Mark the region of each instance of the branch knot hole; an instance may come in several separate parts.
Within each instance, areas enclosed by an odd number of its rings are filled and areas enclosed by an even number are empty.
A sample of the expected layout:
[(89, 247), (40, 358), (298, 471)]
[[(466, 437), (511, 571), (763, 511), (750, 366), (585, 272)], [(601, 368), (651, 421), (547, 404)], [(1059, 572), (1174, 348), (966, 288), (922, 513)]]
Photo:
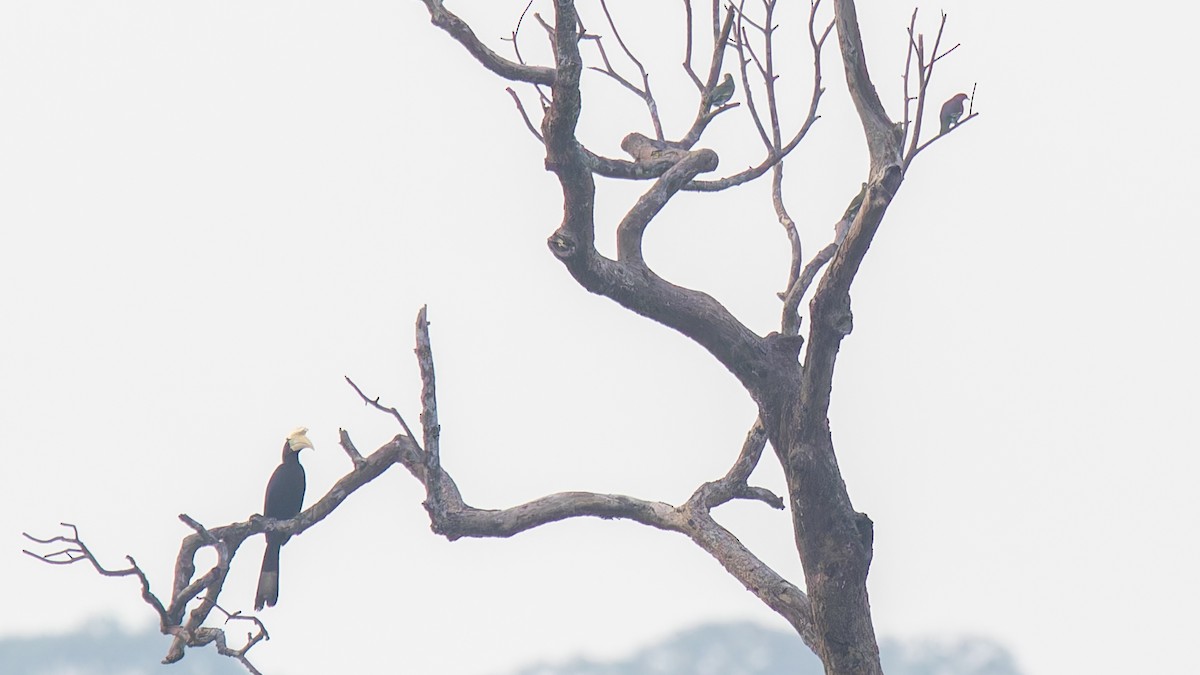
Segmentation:
[(835, 301), (838, 305), (828, 314), (828, 325), (834, 330), (843, 336), (849, 335), (853, 329), (853, 317), (851, 309), (850, 297), (848, 293), (842, 295)]
[(547, 243), (553, 254), (562, 259), (573, 257), (577, 249), (577, 245), (571, 234), (559, 231), (549, 237)]

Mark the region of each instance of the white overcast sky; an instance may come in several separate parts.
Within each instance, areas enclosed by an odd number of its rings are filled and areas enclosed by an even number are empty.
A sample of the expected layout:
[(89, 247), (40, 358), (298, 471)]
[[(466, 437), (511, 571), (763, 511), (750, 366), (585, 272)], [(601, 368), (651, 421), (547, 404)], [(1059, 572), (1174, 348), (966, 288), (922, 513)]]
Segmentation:
[[(186, 513), (211, 526), (256, 513), (285, 433), (306, 424), (318, 449), (305, 455), (310, 503), (350, 467), (335, 443), (339, 426), (370, 450), (398, 431), (388, 418), (364, 409), (341, 378), (347, 374), (416, 421), (419, 384), (411, 351), (414, 313), (428, 303), (439, 378), (444, 460), (472, 505), (500, 508), (563, 488), (619, 492), (676, 503), (727, 469), (754, 414), (749, 398), (712, 358), (682, 337), (579, 289), (543, 244), (560, 220), (561, 193), (498, 80), (433, 26), (417, 0), (343, 2), (11, 1), (0, 3), (0, 391), (2, 634), (60, 633), (102, 614), (142, 627), (153, 620), (133, 581), (41, 565), (20, 554), (22, 530), (54, 535), (61, 520), (77, 523), (93, 549), (114, 567), (132, 554), (165, 592)], [(1195, 33), (1200, 11), (1183, 3), (1143, 8), (1119, 2), (944, 2), (924, 5), (920, 27), (934, 33), (940, 8), (950, 12), (947, 42), (964, 44), (938, 70), (931, 94), (938, 102), (978, 81), (978, 119), (925, 152), (910, 172), (854, 287), (855, 331), (842, 346), (831, 423), (854, 504), (877, 523), (870, 598), (881, 637), (988, 635), (1010, 646), (1030, 674), (1177, 672), (1194, 662), (1197, 547), (1197, 273)], [(266, 673), (397, 672), (490, 675), (526, 661), (577, 654), (614, 655), (700, 621), (740, 618), (786, 625), (684, 538), (625, 523), (574, 520), (503, 540), (446, 542), (430, 533), (417, 483), (396, 467), (283, 551), (280, 605), (264, 613), (274, 639), (253, 651)], [(725, 194), (679, 196), (649, 228), (646, 257), (665, 278), (710, 292), (760, 334), (775, 329), (788, 248), (761, 183)], [(865, 175), (866, 151), (831, 40), (821, 120), (787, 166), (787, 200), (815, 251)], [(679, 68), (680, 2), (613, 1), (629, 40), (647, 61), (669, 132), (681, 134), (697, 103)], [(871, 73), (893, 116), (898, 118), (908, 2), (859, 2)], [(609, 80), (588, 78), (581, 136), (598, 151), (613, 154), (627, 131), (651, 132), (643, 109)], [(802, 583), (786, 515), (756, 503), (722, 507), (717, 516), (779, 571)], [(794, 126), (811, 85), (800, 14), (786, 11), (781, 70)], [(759, 146), (743, 107), (718, 119), (709, 139), (727, 173), (758, 160)], [(522, 2), (450, 2), (501, 52)], [(262, 543), (244, 545), (222, 601), (231, 609), (249, 609)], [(611, 251), (611, 227), (644, 186), (603, 182), (598, 193), (601, 245)], [(769, 455), (755, 479), (782, 487)], [(536, 30), (528, 31), (526, 53), (544, 56)], [(588, 0), (589, 29), (609, 34)]]

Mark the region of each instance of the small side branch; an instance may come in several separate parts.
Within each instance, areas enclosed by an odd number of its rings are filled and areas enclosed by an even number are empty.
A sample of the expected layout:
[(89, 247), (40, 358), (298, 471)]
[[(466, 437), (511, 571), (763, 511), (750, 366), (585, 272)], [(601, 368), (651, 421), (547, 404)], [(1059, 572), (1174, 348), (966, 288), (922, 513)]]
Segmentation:
[(407, 436), (415, 440), (415, 437), (405, 421), (397, 409), (393, 407), (382, 406), (379, 401), (379, 397), (372, 399), (368, 398), (362, 391), (348, 376), (343, 376), (346, 381), (362, 399), (366, 405), (370, 405), (378, 410), (388, 413), (396, 419)]
[(683, 68), (698, 90), (702, 91), (704, 86), (702, 82), (695, 72), (692, 65), (693, 43), (693, 32), (694, 28), (693, 15), (693, 11), (691, 0), (683, 0), (685, 11), (685, 56), (682, 64)]
[[(71, 528), (71, 534), (42, 539), (23, 533), (26, 538), (39, 544), (66, 543), (67, 548), (44, 555), (25, 550), (26, 554), (48, 564), (63, 565), (86, 561), (101, 575), (109, 577), (134, 576), (140, 581), (142, 598), (155, 612), (159, 619), (161, 633), (174, 636), (171, 648), (162, 663), (173, 663), (181, 659), (184, 647), (200, 647), (215, 643), (219, 653), (235, 659), (252, 674), (260, 673), (247, 658), (247, 652), (261, 641), (268, 638), (266, 628), (258, 618), (218, 609), (226, 615), (226, 622), (236, 619), (252, 621), (257, 631), (247, 634), (246, 642), (239, 648), (229, 647), (224, 631), (217, 628), (183, 624), (175, 619), (177, 615), (167, 608), (152, 591), (146, 575), (131, 556), (125, 556), (131, 567), (123, 569), (109, 569), (102, 565), (80, 537), (76, 525), (62, 522), (63, 527)], [(215, 598), (207, 598), (197, 610), (207, 617), (209, 606), (216, 607)], [(221, 575), (206, 575), (209, 586), (220, 583), (225, 577)], [(226, 568), (229, 555), (219, 555)], [(189, 518), (190, 523), (202, 528), (199, 524)], [(206, 531), (206, 540), (213, 541)]]
[(479, 63), (492, 72), (506, 79), (540, 85), (552, 85), (555, 78), (555, 70), (547, 67), (531, 66), (505, 59), (482, 43), (468, 24), (455, 14), (446, 9), (442, 0), (422, 0), (426, 6), (433, 24), (444, 31), (463, 46)]
[(720, 113), (732, 108), (736, 104), (727, 104), (711, 110), (709, 105), (713, 89), (716, 87), (721, 74), (725, 48), (729, 41), (729, 37), (734, 26), (734, 9), (731, 5), (726, 11), (724, 19), (714, 25), (715, 34), (708, 75), (702, 83), (696, 78), (697, 85), (700, 92), (697, 115), (690, 129), (679, 141), (679, 145), (686, 149), (692, 148), (698, 141), (710, 122)]
[(595, 40), (604, 64), (604, 69), (591, 68), (607, 75), (637, 95), (646, 104), (658, 141), (664, 140), (664, 134), (655, 99), (651, 90), (648, 74), (642, 63), (633, 53), (623, 39), (608, 7), (606, 0), (601, 0), (601, 7), (616, 40), (628, 59), (634, 64), (640, 75), (642, 83), (640, 88), (618, 74), (612, 66), (604, 49), (602, 39), (597, 36)]
[(781, 510), (785, 508), (782, 498), (765, 488), (749, 486), (747, 483), (749, 476), (757, 465), (767, 442), (767, 434), (761, 419), (756, 419), (747, 435), (740, 452), (733, 465), (724, 477), (702, 484), (693, 494), (688, 502), (689, 508), (701, 508), (709, 510), (735, 499), (745, 499), (761, 501), (773, 508)]
[[(807, 115), (797, 130), (785, 143), (782, 137), (777, 99), (774, 84), (778, 77), (774, 71), (774, 64), (771, 13), (774, 3), (767, 2), (768, 15), (765, 27), (749, 21), (741, 10), (737, 11), (738, 28), (734, 45), (739, 56), (745, 97), (761, 139), (766, 146), (767, 154), (759, 164), (723, 178), (708, 180), (694, 180), (683, 187), (683, 191), (710, 192), (720, 191), (755, 180), (774, 168), (798, 146), (818, 119), (819, 102), (824, 92), (822, 76), (822, 49), (835, 24), (831, 21), (818, 35), (816, 31), (816, 17), (821, 0), (812, 2), (808, 24), (809, 41), (813, 54), (813, 83)], [(758, 61), (767, 94), (769, 125), (764, 125), (757, 111), (746, 70), (750, 61)], [(746, 32), (742, 25), (748, 23), (764, 34), (764, 54), (761, 59), (752, 55)], [(694, 133), (696, 140), (704, 127), (694, 126), (683, 142), (686, 146)], [(783, 218), (790, 219), (785, 213)]]
[(135, 576), (139, 581), (143, 598), (155, 611), (161, 621), (165, 621), (166, 611), (160, 600), (151, 592), (148, 578), (132, 556), (125, 556), (130, 566), (124, 569), (109, 569), (103, 566), (79, 536), (77, 525), (63, 522), (59, 524), (65, 528), (70, 528), (71, 532), (70, 536), (60, 535), (46, 539), (37, 538), (27, 533), (22, 533), (28, 540), (44, 545), (59, 543), (67, 544), (65, 548), (46, 554), (40, 554), (25, 549), (21, 552), (45, 563), (55, 565), (67, 565), (85, 561), (92, 565), (93, 569), (102, 576), (112, 577)]
[(242, 647), (236, 649), (229, 647), (224, 630), (207, 628), (200, 631), (198, 638), (203, 640), (211, 638), (215, 643), (218, 653), (236, 660), (252, 675), (261, 675), (261, 672), (256, 669), (246, 657), (246, 652), (260, 642), (269, 639), (269, 635), (264, 624), (257, 617), (250, 615), (244, 615), (239, 612), (230, 613), (218, 605), (214, 605), (215, 609), (224, 615), (226, 625), (233, 621), (247, 621), (252, 623), (255, 630), (247, 633), (246, 641)]
[[(926, 142), (921, 143), (921, 132), (928, 102), (928, 92), (936, 63), (956, 50), (961, 44), (957, 44), (944, 51), (939, 51), (948, 18), (946, 12), (942, 13), (932, 52), (926, 55), (924, 35), (916, 33), (917, 10), (914, 10), (908, 29), (908, 50), (903, 78), (905, 98), (904, 105), (904, 120), (900, 135), (901, 140), (907, 137), (908, 144), (901, 169), (905, 172), (919, 153), (962, 123), (977, 115), (973, 112), (974, 86), (970, 98), (972, 109), (950, 129), (946, 131), (941, 131), (939, 119), (939, 133)], [(914, 70), (914, 63), (917, 76), (916, 95), (910, 95), (910, 75)], [(915, 118), (909, 124), (909, 107), (914, 99), (916, 103)]]
[[(529, 0), (519, 17), (516, 25), (510, 36), (509, 40), (512, 42), (514, 54), (519, 64), (526, 67), (527, 63), (521, 53), (519, 45), (519, 40), (520, 30), (529, 11), (533, 3), (533, 0)], [(533, 85), (544, 108), (549, 105), (549, 98), (543, 89), (542, 85)], [(509, 94), (514, 93), (512, 89), (508, 87)], [(520, 106), (519, 98), (518, 100), (518, 106)]]
[(351, 439), (348, 432), (344, 429), (339, 429), (339, 443), (356, 468), (360, 467), (365, 461), (361, 454)]
[(520, 98), (512, 87), (507, 87), (506, 90), (512, 99), (527, 128), (534, 137), (540, 142), (544, 142), (543, 137), (531, 120)]
[(782, 334), (787, 335), (798, 335), (801, 324), (799, 313), (799, 307), (805, 294), (816, 277), (821, 268), (832, 259), (837, 250), (838, 242), (836, 241), (825, 246), (804, 266), (787, 292), (783, 294), (784, 307), (782, 314)]

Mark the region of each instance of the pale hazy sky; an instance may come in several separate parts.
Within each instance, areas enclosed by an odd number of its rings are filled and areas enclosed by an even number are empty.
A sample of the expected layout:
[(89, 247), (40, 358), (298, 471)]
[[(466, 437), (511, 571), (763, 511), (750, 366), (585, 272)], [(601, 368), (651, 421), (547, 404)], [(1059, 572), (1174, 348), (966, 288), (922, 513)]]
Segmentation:
[[(444, 460), (472, 505), (500, 508), (563, 488), (618, 492), (676, 503), (727, 469), (755, 412), (746, 394), (711, 357), (676, 334), (579, 289), (543, 244), (560, 220), (560, 192), (499, 81), (429, 23), (421, 2), (30, 2), (0, 2), (0, 437), (7, 461), (0, 475), (4, 635), (64, 631), (100, 614), (143, 626), (154, 619), (131, 580), (103, 580), (86, 568), (52, 569), (20, 555), (20, 530), (54, 535), (58, 521), (76, 522), (95, 551), (114, 567), (133, 554), (165, 593), (186, 513), (213, 526), (257, 512), (284, 434), (306, 424), (318, 450), (305, 456), (311, 502), (350, 468), (335, 439), (344, 426), (366, 451), (398, 432), (389, 419), (365, 409), (340, 378), (347, 374), (416, 421), (419, 383), (411, 352), (414, 313), (428, 303), (439, 378)], [(985, 634), (1010, 645), (1029, 674), (1175, 672), (1192, 663), (1197, 601), (1197, 359), (1195, 169), (1195, 7), (1136, 9), (1122, 2), (925, 3), (921, 27), (934, 32), (939, 8), (951, 13), (948, 41), (964, 44), (938, 71), (932, 90), (939, 101), (978, 82), (978, 119), (918, 157), (854, 285), (855, 330), (842, 347), (831, 423), (854, 504), (877, 523), (870, 591), (878, 633), (896, 637)], [(489, 675), (532, 659), (617, 654), (703, 620), (740, 618), (786, 625), (684, 538), (627, 523), (573, 520), (502, 540), (448, 542), (430, 533), (418, 484), (397, 466), (283, 551), (280, 604), (264, 614), (274, 638), (253, 652), (266, 673), (395, 672)], [(761, 183), (725, 194), (682, 194), (648, 229), (647, 260), (668, 280), (709, 291), (760, 334), (775, 329), (788, 249)], [(821, 120), (787, 166), (789, 204), (815, 251), (865, 175), (866, 152), (831, 42)], [(612, 2), (650, 69), (669, 132), (679, 135), (697, 105), (678, 67), (680, 2), (640, 3)], [(872, 76), (895, 117), (910, 4), (863, 0), (858, 4)], [(596, 74), (585, 83), (583, 139), (612, 155), (627, 131), (650, 132), (643, 108)], [(802, 583), (786, 515), (756, 503), (725, 506), (716, 515), (780, 572)], [(709, 140), (727, 172), (757, 161), (760, 146), (741, 109), (716, 121)], [(523, 2), (451, 2), (499, 51)], [(262, 544), (243, 546), (222, 601), (249, 610)], [(601, 247), (642, 185), (600, 183)], [(784, 114), (796, 121), (811, 83), (800, 32), (780, 84), (796, 92)], [(755, 479), (782, 489), (768, 455)], [(800, 30), (803, 17), (784, 13), (784, 30)], [(528, 55), (545, 53), (530, 30)], [(588, 1), (592, 31), (606, 33)]]

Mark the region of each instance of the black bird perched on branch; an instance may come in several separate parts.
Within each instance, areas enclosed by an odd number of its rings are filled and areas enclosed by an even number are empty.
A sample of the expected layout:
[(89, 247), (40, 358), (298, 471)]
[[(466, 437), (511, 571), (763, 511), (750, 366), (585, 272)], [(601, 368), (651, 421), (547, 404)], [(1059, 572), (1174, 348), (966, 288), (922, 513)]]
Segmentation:
[[(265, 495), (264, 516), (275, 519), (291, 519), (300, 512), (306, 487), (305, 472), (298, 459), (299, 452), (304, 448), (312, 449), (313, 445), (306, 435), (308, 428), (301, 427), (294, 430), (287, 438), (283, 447), (281, 464), (274, 471), (269, 481)], [(267, 544), (262, 563), (255, 602), (255, 610), (261, 610), (264, 606), (274, 606), (278, 600), (279, 578), (279, 559), (281, 546), (291, 537), (282, 533), (266, 532)]]

